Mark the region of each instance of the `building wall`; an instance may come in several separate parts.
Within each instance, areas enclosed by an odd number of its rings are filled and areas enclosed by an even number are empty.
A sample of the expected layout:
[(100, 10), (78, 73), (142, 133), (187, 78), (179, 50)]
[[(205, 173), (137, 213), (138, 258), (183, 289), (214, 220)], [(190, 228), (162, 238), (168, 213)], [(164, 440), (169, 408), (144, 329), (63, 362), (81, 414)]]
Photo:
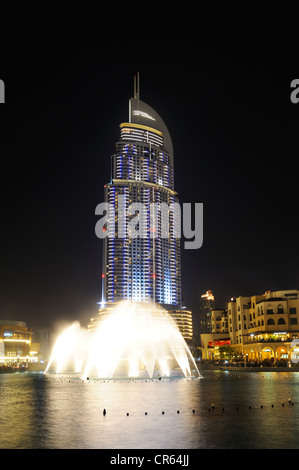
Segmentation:
[[(261, 361), (268, 360), (272, 361), (289, 360), (292, 349), (291, 341), (299, 337), (299, 290), (282, 290), (284, 291), (267, 292), (263, 295), (241, 296), (228, 302), (226, 310), (222, 310), (216, 309), (212, 311), (212, 329), (214, 336), (220, 333), (227, 333), (230, 339), (232, 347), (247, 361)], [(223, 327), (226, 323), (227, 328)]]
[(219, 347), (223, 345), (230, 345), (230, 340), (227, 333), (208, 333), (203, 335), (202, 333), (201, 338), (202, 360), (206, 361), (210, 361), (214, 360), (219, 357)]
[(167, 311), (170, 315), (175, 321), (183, 337), (187, 342), (191, 342), (193, 338), (192, 312), (189, 310), (181, 309), (183, 310), (179, 310)]
[(30, 357), (31, 337), (32, 333), (31, 330), (27, 328), (26, 322), (6, 320), (0, 320), (0, 362), (3, 364), (7, 364), (17, 362), (30, 362)]
[(220, 309), (216, 308), (218, 309), (213, 309), (211, 315), (211, 320), (212, 332), (217, 333), (227, 333), (227, 323), (226, 319), (225, 310), (224, 309)]

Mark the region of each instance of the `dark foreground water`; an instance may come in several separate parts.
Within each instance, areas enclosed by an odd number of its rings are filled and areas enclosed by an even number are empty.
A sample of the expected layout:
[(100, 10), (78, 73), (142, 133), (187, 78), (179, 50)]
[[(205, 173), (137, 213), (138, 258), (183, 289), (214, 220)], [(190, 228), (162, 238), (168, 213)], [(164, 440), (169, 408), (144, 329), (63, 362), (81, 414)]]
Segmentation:
[[(94, 380), (83, 382), (73, 374), (60, 376), (53, 374), (25, 373), (0, 374), (0, 448), (19, 449), (246, 449), (294, 449), (299, 447), (299, 372), (250, 372), (202, 371), (203, 379), (121, 380), (110, 381)], [(108, 413), (103, 415), (104, 407)]]

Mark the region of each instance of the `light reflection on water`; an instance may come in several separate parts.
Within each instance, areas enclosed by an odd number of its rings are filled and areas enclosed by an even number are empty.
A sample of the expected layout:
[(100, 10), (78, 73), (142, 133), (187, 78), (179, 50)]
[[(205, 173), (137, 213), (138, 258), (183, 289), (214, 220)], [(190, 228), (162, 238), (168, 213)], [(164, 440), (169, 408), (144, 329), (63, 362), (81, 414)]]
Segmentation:
[[(74, 449), (78, 448), (139, 449), (247, 448), (297, 448), (299, 437), (299, 374), (290, 372), (218, 372), (202, 371), (203, 379), (186, 379), (100, 380), (82, 381), (74, 375), (63, 375), (31, 373), (0, 374), (0, 392), (1, 396), (0, 417), (1, 430), (0, 437), (0, 448), (47, 448)], [(108, 413), (103, 416), (104, 407)]]

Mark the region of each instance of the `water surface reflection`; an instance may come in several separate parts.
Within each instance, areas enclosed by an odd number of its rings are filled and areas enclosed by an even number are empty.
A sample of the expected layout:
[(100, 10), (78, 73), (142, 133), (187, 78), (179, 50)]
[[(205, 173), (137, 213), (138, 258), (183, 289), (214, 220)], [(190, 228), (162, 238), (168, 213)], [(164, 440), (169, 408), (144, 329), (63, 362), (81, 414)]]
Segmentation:
[[(92, 380), (85, 382), (73, 375), (65, 375), (29, 373), (0, 374), (1, 402), (0, 415), (1, 425), (0, 448), (50, 448), (73, 449), (79, 448), (140, 449), (249, 448), (297, 448), (299, 436), (299, 373), (262, 373), (214, 372), (202, 371), (203, 379), (108, 380)], [(104, 407), (108, 414), (102, 415)]]

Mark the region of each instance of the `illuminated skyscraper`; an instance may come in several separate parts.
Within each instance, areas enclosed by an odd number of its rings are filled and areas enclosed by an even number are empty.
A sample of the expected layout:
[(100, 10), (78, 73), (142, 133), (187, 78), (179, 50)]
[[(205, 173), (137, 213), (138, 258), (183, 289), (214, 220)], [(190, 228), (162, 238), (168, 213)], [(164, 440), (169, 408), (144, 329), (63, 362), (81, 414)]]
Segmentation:
[[(169, 205), (178, 201), (174, 187), (173, 160), (173, 148), (169, 132), (161, 117), (149, 106), (139, 99), (139, 85), (135, 89), (134, 98), (129, 99), (129, 121), (120, 124), (120, 139), (116, 144), (116, 153), (112, 156), (111, 173), (111, 182), (105, 186), (105, 201), (110, 203), (114, 207), (116, 224), (125, 224), (123, 228), (128, 235), (124, 238), (118, 238), (120, 227), (116, 225), (115, 238), (106, 238), (104, 244), (103, 281), (102, 301), (107, 304), (126, 299), (142, 302), (153, 300), (167, 308), (178, 308), (181, 304), (181, 282), (180, 239), (172, 237), (161, 238), (161, 222), (160, 217), (154, 229), (150, 225), (150, 203), (164, 203)], [(128, 229), (129, 215), (122, 217), (120, 213), (124, 214), (128, 206), (133, 203), (142, 203), (147, 209), (145, 222), (146, 237), (131, 238)], [(170, 212), (169, 220), (171, 233), (175, 219)], [(156, 234), (150, 231), (156, 229)]]
[[(169, 206), (179, 202), (174, 187), (173, 147), (169, 132), (164, 122), (157, 112), (139, 98), (139, 74), (134, 82), (134, 97), (129, 100), (129, 120), (120, 124), (120, 138), (116, 145), (116, 151), (111, 158), (111, 180), (104, 188), (105, 199), (114, 209), (109, 218), (115, 217), (115, 236), (104, 238), (104, 245), (102, 279), (102, 299), (100, 313), (104, 314), (116, 302), (127, 299), (138, 302), (145, 302), (153, 300), (163, 306), (169, 313), (181, 311), (181, 271), (180, 238), (174, 236), (166, 237), (161, 236), (162, 227), (161, 212), (152, 226), (150, 208), (151, 203), (165, 203)], [(142, 203), (146, 209), (146, 215), (140, 223), (144, 223), (145, 237), (132, 237), (128, 228), (132, 215), (128, 215), (127, 208), (131, 203)], [(168, 216), (170, 234), (179, 233), (180, 219), (170, 210)], [(184, 314), (191, 325), (188, 331), (188, 339), (192, 338), (192, 313), (186, 310)], [(120, 231), (125, 231), (126, 237), (120, 237)]]

